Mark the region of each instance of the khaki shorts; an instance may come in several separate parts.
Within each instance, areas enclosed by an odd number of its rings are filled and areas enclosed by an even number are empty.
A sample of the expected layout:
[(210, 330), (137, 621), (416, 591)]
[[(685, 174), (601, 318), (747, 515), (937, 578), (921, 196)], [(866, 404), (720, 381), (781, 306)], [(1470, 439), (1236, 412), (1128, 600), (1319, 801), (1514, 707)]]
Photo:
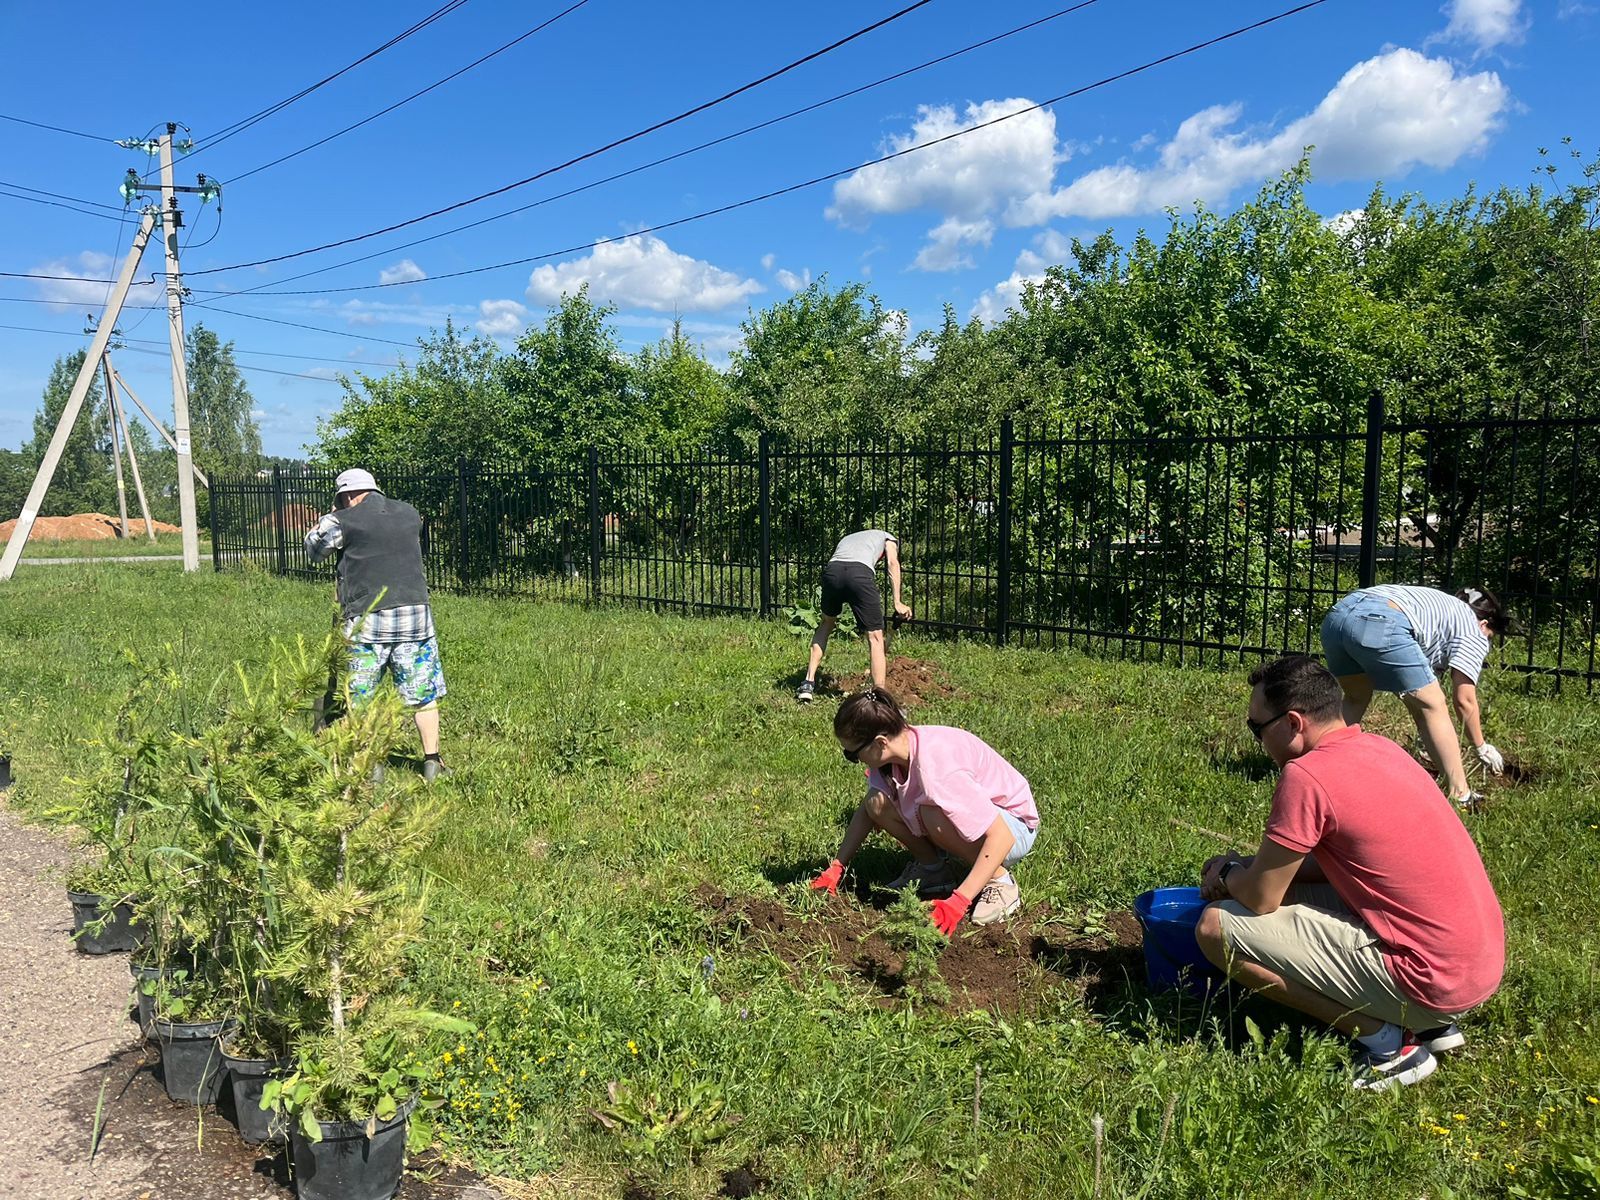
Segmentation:
[(1385, 966), (1376, 935), (1344, 903), (1330, 884), (1302, 884), (1291, 887), (1281, 907), (1272, 914), (1258, 915), (1231, 898), (1217, 904), (1225, 946), (1233, 953), (1345, 1006), (1350, 1013), (1360, 1012), (1415, 1031), (1451, 1024), (1464, 1014), (1438, 1012), (1424, 1007), (1401, 991)]

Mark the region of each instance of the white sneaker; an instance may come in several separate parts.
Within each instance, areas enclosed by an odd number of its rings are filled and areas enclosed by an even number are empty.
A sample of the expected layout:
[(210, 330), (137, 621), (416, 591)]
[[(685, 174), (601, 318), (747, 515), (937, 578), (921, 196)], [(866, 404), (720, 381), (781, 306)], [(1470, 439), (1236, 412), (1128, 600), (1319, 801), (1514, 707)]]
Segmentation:
[(919, 895), (942, 888), (951, 889), (959, 882), (947, 855), (942, 855), (934, 864), (923, 864), (914, 859), (893, 879), (883, 886), (890, 890), (900, 891), (913, 886)]
[(981, 891), (972, 909), (971, 922), (979, 926), (1002, 922), (1020, 909), (1020, 896), (1019, 889), (1013, 877), (1008, 875), (992, 881)]

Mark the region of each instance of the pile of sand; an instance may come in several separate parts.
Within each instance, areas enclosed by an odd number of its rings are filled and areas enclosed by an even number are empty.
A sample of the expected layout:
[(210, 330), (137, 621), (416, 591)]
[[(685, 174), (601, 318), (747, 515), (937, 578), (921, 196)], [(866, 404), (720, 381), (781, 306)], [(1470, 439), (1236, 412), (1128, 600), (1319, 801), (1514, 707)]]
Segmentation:
[[(120, 535), (119, 518), (99, 513), (86, 513), (63, 517), (41, 517), (36, 519), (29, 540), (64, 541), (97, 540), (117, 539)], [(129, 523), (129, 537), (145, 537), (145, 522), (141, 519), (131, 519)], [(182, 532), (178, 526), (154, 520), (153, 525), (156, 534), (176, 534)], [(9, 539), (17, 524), (15, 520), (0, 523), (0, 540)]]

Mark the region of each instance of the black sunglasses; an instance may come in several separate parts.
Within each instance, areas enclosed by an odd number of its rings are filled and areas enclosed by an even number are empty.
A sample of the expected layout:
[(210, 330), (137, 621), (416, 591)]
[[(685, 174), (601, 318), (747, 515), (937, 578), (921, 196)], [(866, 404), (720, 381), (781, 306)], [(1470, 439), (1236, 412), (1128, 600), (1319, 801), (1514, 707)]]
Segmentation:
[(1247, 717), (1246, 724), (1257, 741), (1261, 741), (1265, 730), (1288, 714), (1291, 710), (1285, 710), (1275, 716), (1259, 724)]
[(859, 757), (860, 753), (877, 740), (874, 736), (853, 749), (845, 749), (841, 747), (841, 752), (844, 758), (849, 763), (858, 765), (860, 761)]

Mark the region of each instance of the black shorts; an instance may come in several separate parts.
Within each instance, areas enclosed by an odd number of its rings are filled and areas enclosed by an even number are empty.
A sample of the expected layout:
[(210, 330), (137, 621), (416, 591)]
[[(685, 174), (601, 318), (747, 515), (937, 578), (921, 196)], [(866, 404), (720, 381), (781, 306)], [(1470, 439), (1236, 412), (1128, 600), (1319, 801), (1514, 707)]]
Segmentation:
[(882, 631), (885, 627), (883, 606), (875, 571), (861, 563), (842, 560), (832, 560), (824, 568), (822, 574), (822, 615), (835, 618), (839, 616), (845, 603), (849, 604), (855, 617), (858, 629), (863, 632)]

